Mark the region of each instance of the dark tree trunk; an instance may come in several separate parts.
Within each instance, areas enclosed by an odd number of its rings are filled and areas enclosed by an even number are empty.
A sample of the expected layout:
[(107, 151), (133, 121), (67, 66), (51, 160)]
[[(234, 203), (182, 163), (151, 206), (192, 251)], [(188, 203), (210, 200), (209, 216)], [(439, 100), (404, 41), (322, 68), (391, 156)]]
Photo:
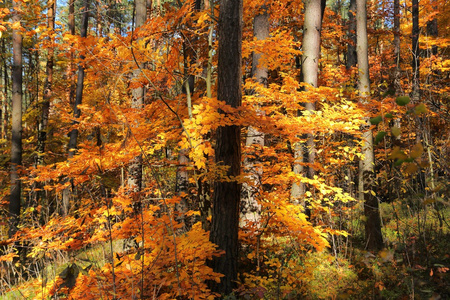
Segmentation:
[[(74, 56), (72, 52), (70, 55), (70, 63), (68, 64), (68, 68), (67, 72), (70, 83), (69, 86), (69, 91), (68, 95), (70, 105), (74, 105), (75, 91), (74, 74), (73, 70), (73, 66)], [(74, 15), (75, 9), (74, 10), (75, 4), (74, 0), (69, 0), (69, 5), (68, 26), (70, 34), (75, 35), (75, 19)]]
[[(82, 103), (85, 73), (82, 64), (79, 64), (78, 69), (78, 73), (77, 84), (75, 94), (75, 99), (73, 113), (74, 120), (73, 123), (74, 125), (78, 123), (77, 119), (80, 117), (80, 111), (78, 107)], [(88, 24), (89, 16), (89, 0), (85, 0), (81, 26), (80, 35), (83, 39), (87, 37)], [(74, 128), (69, 134), (68, 153), (68, 157), (69, 159), (74, 157), (76, 151), (78, 134), (78, 129)], [(69, 211), (70, 207), (70, 192), (69, 188), (63, 189), (62, 197), (62, 205), (63, 215), (67, 215)], [(74, 2), (71, 1), (69, 7), (69, 27), (71, 32), (75, 32), (74, 19)], [(70, 100), (73, 96), (73, 90), (71, 86), (69, 93)], [(82, 55), (80, 55), (80, 60), (82, 61), (86, 58)]]
[[(214, 258), (212, 262), (213, 271), (225, 274), (219, 283), (212, 282), (210, 286), (213, 291), (223, 295), (231, 293), (236, 284), (238, 259), (238, 247), (239, 209), (241, 186), (234, 178), (240, 174), (241, 147), (240, 142), (240, 127), (228, 125), (218, 128), (216, 132), (215, 160), (217, 164), (228, 167), (226, 175), (230, 179), (221, 181), (219, 178), (214, 184), (212, 223), (210, 238), (211, 242), (215, 243), (220, 249), (225, 251), (224, 255)], [(218, 99), (224, 101), (233, 107), (239, 107), (242, 101), (241, 82), (242, 78), (241, 73), (242, 21), (242, 0), (220, 0), (220, 7), (218, 29), (218, 88), (217, 93)]]
[[(11, 180), (10, 201), (9, 205), (10, 221), (9, 236), (14, 235), (17, 231), (17, 227), (20, 219), (21, 201), (21, 184), (19, 172), (19, 169), (22, 163), (22, 36), (19, 29), (14, 29), (12, 37), (13, 49), (12, 87), (12, 134), (11, 157), (11, 172), (10, 176)], [(13, 1), (13, 22), (20, 22), (21, 18), (19, 13), (20, 9), (20, 1)]]
[(356, 11), (356, 0), (350, 0), (349, 8), (348, 13), (348, 37), (350, 41), (349, 42), (347, 48), (347, 55), (346, 68), (349, 69), (352, 67), (356, 66), (357, 61), (356, 46), (356, 17), (355, 19)]
[(418, 0), (412, 0), (412, 60), (411, 62), (413, 75), (412, 73), (412, 93), (411, 97), (413, 101), (418, 101), (420, 97), (420, 74), (419, 69), (420, 65), (419, 52), (420, 54), (419, 43), (419, 36), (420, 32), (419, 23), (419, 7)]
[(400, 0), (394, 0), (394, 25), (393, 29), (394, 33), (394, 55), (397, 69), (400, 61)]
[[(77, 124), (78, 122), (77, 120), (80, 116), (80, 110), (78, 107), (82, 103), (85, 73), (82, 64), (79, 64), (78, 69), (78, 74), (76, 91), (74, 107), (73, 114), (74, 119), (73, 124)], [(89, 12), (89, 0), (84, 0), (84, 8), (81, 27), (80, 35), (83, 39), (87, 37), (88, 22)], [(75, 150), (77, 146), (78, 130), (73, 128), (69, 135), (70, 138), (68, 146), (69, 150), (69, 158), (72, 158), (75, 154)], [(80, 55), (80, 59), (82, 62), (85, 58), (84, 55)]]
[(8, 87), (9, 83), (8, 78), (8, 69), (6, 56), (7, 52), (6, 53), (5, 39), (1, 39), (2, 51), (2, 66), (3, 68), (2, 72), (3, 78), (3, 89), (2, 94), (3, 94), (1, 110), (2, 115), (1, 116), (1, 129), (2, 127), (0, 138), (3, 139), (7, 139), (8, 119)]
[[(46, 70), (46, 77), (44, 85), (43, 100), (41, 111), (41, 118), (39, 123), (38, 134), (38, 151), (37, 164), (42, 165), (44, 161), (45, 144), (47, 139), (48, 121), (50, 105), (50, 101), (52, 96), (53, 68), (54, 64), (54, 49), (52, 46), (48, 48)], [(48, 27), (53, 31), (55, 28), (55, 22), (56, 0), (48, 0)], [(53, 38), (49, 37), (49, 41), (53, 42)]]
[[(435, 38), (439, 37), (438, 36), (438, 21), (436, 15), (432, 20), (428, 21), (427, 26), (427, 34), (432, 37)], [(435, 45), (433, 45), (431, 49), (431, 54), (433, 55), (437, 55), (438, 53), (438, 47)], [(436, 0), (433, 0), (433, 9), (436, 10), (437, 10), (437, 5)]]

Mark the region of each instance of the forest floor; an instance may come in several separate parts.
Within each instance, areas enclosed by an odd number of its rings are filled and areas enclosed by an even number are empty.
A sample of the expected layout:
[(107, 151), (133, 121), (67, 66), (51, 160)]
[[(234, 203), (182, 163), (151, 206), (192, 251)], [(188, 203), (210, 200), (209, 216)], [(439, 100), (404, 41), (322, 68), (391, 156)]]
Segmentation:
[[(381, 211), (383, 223), (383, 234), (387, 247), (378, 253), (371, 253), (364, 250), (363, 225), (360, 218), (352, 219), (346, 224), (351, 234), (348, 238), (340, 237), (333, 239), (331, 250), (320, 253), (310, 252), (301, 258), (303, 266), (309, 266), (312, 271), (308, 274), (309, 278), (299, 293), (291, 293), (278, 299), (351, 299), (450, 299), (450, 230), (450, 207), (438, 204), (416, 207), (410, 203), (381, 203)], [(70, 287), (79, 272), (86, 272), (90, 269), (99, 269), (112, 258), (111, 249), (115, 255), (124, 251), (124, 240), (119, 240), (76, 251), (69, 257), (65, 254), (45, 259), (38, 275), (44, 284), (60, 276)], [(39, 292), (36, 287), (34, 278), (12, 287), (2, 282), (0, 300), (31, 299), (40, 298), (36, 296)], [(268, 286), (263, 297), (250, 299), (271, 299), (278, 298), (276, 286)]]

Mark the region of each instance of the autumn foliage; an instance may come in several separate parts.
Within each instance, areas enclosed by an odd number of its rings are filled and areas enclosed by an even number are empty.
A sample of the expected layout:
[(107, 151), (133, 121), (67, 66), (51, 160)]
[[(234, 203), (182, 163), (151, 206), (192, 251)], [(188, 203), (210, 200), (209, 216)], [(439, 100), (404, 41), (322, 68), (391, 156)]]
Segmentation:
[[(211, 204), (214, 182), (230, 180), (251, 184), (260, 209), (257, 222), (241, 222), (239, 232), (238, 280), (234, 294), (237, 299), (315, 299), (381, 297), (400, 299), (412, 294), (420, 271), (435, 280), (429, 289), (445, 298), (450, 292), (442, 283), (448, 279), (449, 257), (440, 254), (438, 240), (448, 238), (449, 174), (449, 58), (448, 4), (438, 0), (425, 2), (420, 11), (420, 98), (411, 100), (413, 73), (411, 63), (411, 1), (401, 2), (399, 56), (395, 57), (392, 1), (369, 1), (367, 8), (371, 95), (361, 103), (356, 86), (358, 66), (347, 67), (349, 36), (348, 1), (328, 1), (322, 24), (318, 89), (301, 81), (303, 1), (264, 1), (269, 17), (270, 37), (261, 41), (253, 37), (253, 20), (261, 11), (261, 1), (244, 0), (242, 59), (242, 106), (236, 108), (216, 99), (218, 2), (214, 1), (148, 1), (146, 25), (134, 28), (132, 1), (90, 1), (89, 27), (86, 39), (69, 33), (67, 7), (57, 7), (56, 29), (48, 28), (48, 2), (20, 0), (22, 23), (12, 23), (9, 2), (0, 0), (1, 74), (0, 199), (0, 294), (19, 292), (23, 299), (212, 299), (222, 296), (210, 290), (210, 281), (218, 282), (223, 275), (215, 272), (209, 262), (224, 253), (209, 241)], [(18, 168), (22, 182), (22, 207), (17, 234), (9, 236), (10, 98), (11, 31), (19, 28), (24, 40), (23, 129), (23, 164)], [(363, 191), (377, 197), (382, 206), (384, 251), (372, 253), (365, 250), (363, 203), (357, 199), (359, 162), (362, 158), (361, 128), (369, 119), (374, 138), (376, 190)], [(260, 175), (256, 181), (243, 166), (239, 178), (226, 177), (226, 168), (214, 160), (217, 128), (234, 124), (241, 127), (242, 164), (252, 160)], [(42, 117), (46, 54), (54, 49), (54, 68), (47, 128), (38, 127)], [(305, 145), (309, 134), (315, 140), (315, 162), (301, 161), (302, 167), (315, 169), (314, 177), (292, 171), (297, 159), (294, 145)], [(127, 185), (127, 168), (139, 155), (142, 159), (142, 189), (137, 192)], [(85, 70), (80, 118), (75, 118), (73, 98), (78, 66)], [(269, 71), (266, 85), (252, 77), (252, 54), (262, 53), (259, 63)], [(264, 135), (264, 146), (245, 145), (249, 126)], [(68, 133), (77, 128), (79, 137), (74, 157), (68, 157)], [(141, 87), (145, 90), (142, 109), (131, 106), (132, 90)], [(293, 182), (306, 187), (301, 199), (291, 199)], [(415, 245), (421, 243), (430, 260), (418, 261)], [(45, 150), (42, 154), (37, 149), (40, 130), (46, 131)], [(180, 190), (180, 173), (188, 175), (187, 189)], [(436, 34), (426, 30), (434, 21), (439, 29)], [(315, 103), (316, 111), (305, 110), (305, 103)], [(75, 0), (76, 10), (81, 11), (83, 4)], [(425, 228), (435, 233), (425, 237)]]

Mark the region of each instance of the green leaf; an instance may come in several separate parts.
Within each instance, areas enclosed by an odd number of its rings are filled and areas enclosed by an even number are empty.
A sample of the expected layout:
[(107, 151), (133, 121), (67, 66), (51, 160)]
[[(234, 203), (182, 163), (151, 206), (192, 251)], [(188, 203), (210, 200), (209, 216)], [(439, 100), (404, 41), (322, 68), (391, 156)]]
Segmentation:
[(387, 133), (385, 131), (382, 131), (378, 132), (375, 138), (375, 142), (374, 140), (375, 145), (379, 143), (379, 142), (383, 140), (383, 139)]
[(401, 97), (397, 97), (395, 101), (396, 101), (396, 102), (399, 106), (403, 106), (407, 105), (410, 101), (411, 100), (410, 97), (406, 96), (399, 96)]
[(398, 159), (394, 162), (394, 166), (399, 166), (405, 161), (402, 159)]
[(383, 93), (382, 96), (385, 97), (395, 95), (395, 90), (391, 89), (389, 89)]
[(386, 113), (384, 117), (387, 118), (393, 118), (393, 114), (391, 113)]
[(378, 124), (382, 121), (382, 117), (380, 116), (378, 116), (370, 119), (370, 123), (373, 125), (377, 125)]
[(417, 116), (418, 115), (422, 113), (426, 113), (427, 111), (427, 110), (426, 106), (422, 103), (418, 105), (417, 105), (414, 110), (414, 112)]

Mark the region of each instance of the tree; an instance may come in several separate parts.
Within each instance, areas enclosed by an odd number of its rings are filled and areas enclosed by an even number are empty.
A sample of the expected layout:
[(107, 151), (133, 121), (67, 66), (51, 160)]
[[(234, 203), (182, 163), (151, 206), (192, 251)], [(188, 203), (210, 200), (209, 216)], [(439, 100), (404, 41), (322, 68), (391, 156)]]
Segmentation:
[[(363, 144), (362, 149), (362, 153), (364, 157), (360, 162), (359, 173), (359, 199), (364, 202), (364, 212), (366, 219), (365, 228), (367, 247), (370, 250), (380, 250), (383, 246), (383, 241), (381, 231), (381, 224), (378, 201), (376, 197), (375, 188), (374, 157), (373, 138), (369, 123), (363, 130), (362, 139)], [(367, 103), (367, 98), (370, 97), (370, 79), (368, 53), (367, 23), (366, 0), (356, 0), (357, 38), (357, 56), (359, 80), (358, 88), (359, 90), (360, 100), (363, 104)]]
[[(318, 88), (318, 78), (321, 41), (321, 35), (322, 21), (325, 9), (326, 1), (322, 0), (306, 0), (304, 4), (305, 6), (305, 19), (303, 27), (302, 55), (301, 62), (302, 81), (314, 88)], [(307, 136), (306, 148), (299, 143), (295, 144), (295, 154), (296, 162), (294, 166), (294, 171), (298, 174), (303, 173), (302, 161), (306, 158), (308, 165), (306, 175), (309, 178), (313, 178), (315, 173), (313, 165), (315, 160), (315, 148), (314, 135), (310, 132)], [(304, 195), (305, 189), (304, 184), (294, 183), (291, 192), (291, 198), (296, 201)], [(306, 111), (310, 114), (316, 110), (314, 102), (307, 102), (305, 105)]]
[(420, 95), (420, 61), (419, 36), (420, 32), (419, 23), (419, 7), (418, 0), (412, 0), (412, 58), (411, 62), (412, 70), (412, 88), (411, 97), (415, 102), (419, 101)]
[[(243, 183), (242, 190), (241, 217), (241, 224), (243, 225), (247, 222), (258, 222), (260, 218), (261, 208), (256, 199), (255, 196), (261, 184), (261, 180), (262, 171), (261, 166), (257, 166), (261, 163), (258, 158), (264, 146), (264, 133), (254, 126), (248, 126), (247, 135), (245, 146), (251, 148), (249, 155), (252, 157), (244, 159), (244, 168), (249, 174), (249, 182)], [(254, 18), (253, 33), (257, 40), (263, 41), (269, 37), (269, 17), (266, 5), (261, 5), (261, 11)], [(268, 77), (268, 71), (267, 67), (263, 65), (261, 61), (262, 53), (253, 52), (252, 57), (252, 77), (262, 86), (267, 87)], [(264, 112), (258, 107), (256, 107), (257, 113), (261, 115)]]
[[(73, 117), (74, 119), (72, 123), (74, 125), (78, 124), (77, 120), (81, 114), (79, 107), (82, 103), (83, 95), (85, 72), (84, 66), (79, 62), (78, 69), (77, 84), (75, 94), (75, 100), (73, 108)], [(80, 34), (81, 39), (87, 37), (89, 14), (89, 0), (85, 0), (84, 3), (81, 25)], [(73, 128), (69, 133), (68, 154), (68, 158), (69, 160), (75, 156), (76, 151), (78, 134), (79, 132), (77, 128)], [(62, 207), (64, 216), (68, 213), (70, 206), (70, 193), (68, 188), (63, 190), (63, 200)], [(69, 21), (71, 25), (73, 21), (73, 16), (69, 16)], [(80, 55), (80, 60), (83, 61), (86, 57), (84, 55)], [(74, 27), (71, 26), (71, 31)]]
[[(82, 104), (83, 94), (85, 71), (83, 65), (80, 63), (78, 66), (78, 72), (76, 92), (73, 114), (74, 119), (73, 123), (74, 125), (78, 123), (77, 119), (80, 117), (81, 112), (78, 106)], [(84, 3), (82, 19), (80, 33), (80, 38), (86, 38), (87, 36), (88, 25), (89, 13), (89, 0), (85, 0)], [(71, 158), (75, 155), (77, 144), (78, 133), (78, 129), (75, 128), (71, 130), (69, 135), (70, 139), (68, 145), (69, 153), (68, 157)], [(82, 62), (85, 58), (84, 55), (80, 55), (80, 59)]]
[[(142, 155), (137, 155), (128, 167), (127, 185), (131, 192), (135, 193), (140, 191), (142, 186), (142, 164), (143, 160)], [(132, 82), (137, 86), (132, 89), (132, 95), (131, 108), (136, 111), (138, 111), (142, 109), (144, 103), (145, 91), (144, 87), (140, 81), (142, 64), (138, 64), (133, 72)], [(146, 18), (147, 13), (146, 0), (135, 0), (135, 24), (136, 28), (139, 28), (145, 24)]]
[[(235, 286), (237, 278), (239, 213), (241, 187), (237, 177), (240, 173), (241, 148), (240, 141), (240, 126), (234, 125), (220, 126), (216, 131), (215, 160), (217, 164), (226, 167), (226, 178), (217, 179), (214, 184), (214, 190), (210, 241), (226, 252), (223, 255), (212, 260), (213, 271), (224, 274), (219, 283), (211, 282), (211, 289), (222, 294), (230, 294)], [(242, 99), (241, 79), (242, 13), (242, 0), (221, 0), (218, 25), (218, 53), (217, 98), (233, 107), (240, 107)]]
[(20, 27), (21, 17), (20, 13), (21, 9), (21, 1), (17, 0), (13, 0), (13, 16), (12, 20), (14, 24), (13, 35), (13, 57), (12, 80), (12, 123), (11, 168), (11, 172), (10, 176), (11, 180), (11, 185), (9, 209), (10, 215), (10, 224), (9, 235), (11, 236), (16, 233), (20, 217), (21, 203), (21, 182), (19, 173), (20, 167), (22, 164), (22, 35), (20, 31)]
[(43, 102), (42, 100), (41, 118), (39, 123), (38, 136), (38, 151), (37, 164), (43, 164), (43, 160), (45, 149), (45, 144), (47, 139), (48, 123), (49, 114), (50, 106), (50, 102), (52, 95), (53, 72), (54, 60), (54, 48), (52, 44), (53, 40), (52, 35), (53, 37), (55, 26), (55, 22), (56, 0), (49, 0), (47, 4), (48, 8), (48, 12), (47, 16), (48, 20), (48, 30), (50, 31), (49, 42), (47, 53), (46, 74), (46, 78), (44, 83)]
[(356, 22), (355, 18), (356, 8), (356, 0), (350, 0), (349, 4), (348, 13), (348, 34), (349, 42), (347, 46), (347, 53), (346, 66), (348, 70), (352, 67), (356, 66), (357, 61), (356, 46)]

